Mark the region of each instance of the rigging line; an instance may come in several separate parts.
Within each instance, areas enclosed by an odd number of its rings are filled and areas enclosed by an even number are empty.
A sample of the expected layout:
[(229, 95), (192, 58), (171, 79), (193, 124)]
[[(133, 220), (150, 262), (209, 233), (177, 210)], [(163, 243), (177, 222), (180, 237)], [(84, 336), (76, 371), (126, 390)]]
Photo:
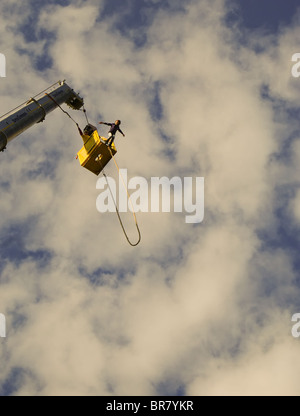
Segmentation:
[(82, 111), (84, 112), (87, 123), (88, 124), (89, 124), (89, 120), (88, 119), (86, 110), (83, 104), (83, 110)]
[(64, 110), (50, 94), (46, 93), (44, 94), (46, 95), (61, 109), (77, 126), (79, 124), (72, 118), (68, 112)]
[[(75, 123), (78, 128), (78, 123), (72, 118), (68, 112), (64, 110), (50, 94), (46, 93), (45, 93), (63, 112)], [(86, 110), (85, 109), (84, 104), (83, 106), (83, 110), (82, 111), (84, 112), (86, 119), (88, 125), (89, 123)]]
[[(141, 233), (138, 224), (135, 211), (133, 206), (129, 192), (122, 175), (119, 167), (109, 146), (108, 147), (109, 151), (116, 166), (122, 181), (125, 189), (132, 208), (132, 211), (135, 223), (138, 233), (138, 241), (134, 244), (130, 242), (126, 234), (125, 232), (125, 234), (128, 241), (131, 246), (137, 246), (141, 240)], [(124, 231), (123, 225), (121, 223), (123, 230)]]

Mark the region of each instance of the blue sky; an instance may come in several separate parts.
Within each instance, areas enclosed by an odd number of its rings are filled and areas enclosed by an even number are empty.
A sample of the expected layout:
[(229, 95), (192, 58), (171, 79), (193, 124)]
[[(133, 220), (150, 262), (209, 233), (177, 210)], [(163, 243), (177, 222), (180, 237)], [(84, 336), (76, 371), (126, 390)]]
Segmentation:
[[(206, 0), (181, 2), (176, 0), (73, 1), (23, 2), (5, 1), (0, 5), (2, 50), (7, 60), (7, 77), (0, 79), (1, 102), (0, 110), (3, 114), (58, 80), (63, 79), (83, 96), (91, 123), (121, 118), (126, 138), (116, 137), (118, 164), (132, 176), (188, 176), (205, 178), (205, 217), (202, 223), (193, 225), (184, 223), (184, 213), (137, 213), (143, 241), (137, 248), (128, 247), (114, 213), (99, 214), (96, 209), (96, 178), (78, 165), (75, 156), (81, 145), (76, 129), (69, 119), (58, 110), (13, 141), (1, 156), (0, 244), (2, 256), (0, 268), (0, 310), (7, 318), (7, 337), (0, 340), (0, 395), (297, 395), (299, 382), (298, 341), (291, 336), (291, 316), (300, 311), (299, 292), (299, 238), (300, 216), (299, 165), (299, 79), (291, 76), (291, 56), (299, 51), (299, 7), (296, 1), (247, 0), (241, 1)], [(134, 238), (136, 232), (130, 214), (123, 216), (129, 232)], [(85, 121), (82, 112), (71, 114), (83, 127)], [(110, 163), (106, 174), (117, 177), (114, 165)], [(106, 135), (106, 127), (100, 126), (100, 134)]]
[(261, 2), (249, 0), (247, 0), (240, 2), (236, 2), (242, 19), (243, 26), (252, 29), (262, 28), (270, 31), (273, 33), (278, 31), (282, 26), (289, 25), (297, 12), (299, 5), (297, 0), (292, 0), (285, 3), (281, 0), (262, 0)]

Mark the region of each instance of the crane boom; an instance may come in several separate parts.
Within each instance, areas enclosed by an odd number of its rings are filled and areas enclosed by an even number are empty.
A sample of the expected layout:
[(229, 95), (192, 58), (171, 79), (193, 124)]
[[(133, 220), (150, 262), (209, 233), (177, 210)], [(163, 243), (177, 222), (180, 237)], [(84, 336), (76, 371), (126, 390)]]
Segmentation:
[(71, 107), (71, 108), (79, 110), (84, 104), (83, 99), (63, 81), (59, 81), (37, 95), (31, 98), (26, 102), (22, 104), (18, 107), (0, 117), (0, 151), (4, 150), (9, 142), (36, 123), (42, 122), (45, 118), (47, 114), (54, 110), (59, 105), (65, 103)]

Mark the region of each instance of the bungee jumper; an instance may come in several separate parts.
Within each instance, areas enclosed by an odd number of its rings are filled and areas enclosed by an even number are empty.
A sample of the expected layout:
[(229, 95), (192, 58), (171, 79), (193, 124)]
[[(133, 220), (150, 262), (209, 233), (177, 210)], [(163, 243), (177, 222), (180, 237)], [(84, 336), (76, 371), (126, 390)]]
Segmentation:
[(113, 123), (109, 123), (100, 121), (99, 124), (102, 124), (107, 125), (111, 127), (108, 133), (108, 137), (107, 144), (110, 148), (115, 138), (115, 134), (116, 134), (118, 130), (125, 138), (125, 135), (120, 128), (121, 121), (119, 120), (117, 120)]

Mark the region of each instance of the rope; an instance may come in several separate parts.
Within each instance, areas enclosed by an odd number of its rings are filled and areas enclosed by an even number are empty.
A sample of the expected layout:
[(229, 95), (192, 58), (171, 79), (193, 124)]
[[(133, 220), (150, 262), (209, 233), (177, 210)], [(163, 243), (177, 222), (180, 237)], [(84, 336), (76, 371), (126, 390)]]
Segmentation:
[(88, 125), (89, 123), (89, 119), (88, 121), (87, 113), (83, 104), (83, 110), (82, 111), (84, 112), (87, 123)]
[[(75, 123), (78, 128), (79, 128), (79, 126), (77, 122), (73, 119), (69, 113), (62, 108), (52, 96), (47, 93), (44, 93), (62, 110), (62, 112), (63, 112)], [(89, 123), (86, 111), (84, 107), (84, 104), (83, 106), (83, 111), (85, 115), (87, 123), (88, 125)]]
[(79, 124), (72, 118), (68, 112), (63, 109), (51, 95), (47, 93), (44, 94), (47, 95), (61, 110), (77, 125)]
[(136, 226), (138, 231), (139, 237), (138, 241), (136, 243), (132, 243), (129, 238), (126, 231), (121, 218), (120, 215), (117, 205), (115, 200), (110, 186), (106, 175), (104, 171), (104, 169), (102, 169), (102, 173), (105, 178), (113, 200), (118, 218), (120, 224), (124, 234), (129, 244), (134, 247), (135, 246), (137, 246), (141, 240), (141, 234), (137, 223), (136, 221)]
[[(109, 146), (108, 147), (109, 151), (116, 166), (120, 177), (121, 177), (123, 184), (123, 185), (125, 189), (132, 208), (132, 212), (134, 217), (134, 219), (138, 234), (138, 240), (136, 243), (132, 243), (129, 239), (127, 234), (125, 230), (121, 219), (119, 213), (118, 209), (116, 205), (115, 200), (114, 202), (121, 227), (122, 227), (124, 234), (128, 242), (131, 246), (136, 246), (140, 243), (141, 239), (141, 233), (138, 224), (136, 216), (132, 202), (126, 185), (117, 163), (111, 150)], [(108, 186), (109, 186), (108, 182), (106, 177), (106, 179)], [(106, 176), (104, 172), (105, 178)], [(111, 195), (112, 193), (110, 189)]]

